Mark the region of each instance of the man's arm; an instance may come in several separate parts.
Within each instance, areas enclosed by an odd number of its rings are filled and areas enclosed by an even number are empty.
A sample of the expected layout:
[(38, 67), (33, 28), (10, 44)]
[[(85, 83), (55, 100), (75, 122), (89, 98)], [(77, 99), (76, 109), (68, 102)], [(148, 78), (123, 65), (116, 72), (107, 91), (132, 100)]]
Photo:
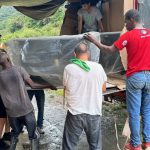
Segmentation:
[(50, 88), (52, 90), (56, 90), (58, 89), (54, 86), (50, 84), (45, 85), (47, 84), (44, 85), (33, 82), (30, 78), (24, 81), (33, 89), (37, 89)]
[(99, 49), (109, 52), (113, 52), (118, 50), (114, 45), (108, 46), (103, 44), (99, 41), (92, 35), (89, 33), (87, 34), (85, 34), (84, 38), (89, 41), (96, 45)]
[(65, 95), (66, 87), (64, 85), (63, 94), (63, 106), (65, 106)]
[(101, 19), (98, 21), (99, 32), (103, 32), (104, 30), (103, 25)]
[(82, 32), (83, 22), (83, 18), (82, 17), (78, 15), (78, 34), (81, 34)]
[(66, 87), (64, 87), (63, 92), (63, 96), (65, 99), (65, 93)]
[(106, 81), (103, 85), (102, 90), (102, 92), (105, 92), (106, 90)]

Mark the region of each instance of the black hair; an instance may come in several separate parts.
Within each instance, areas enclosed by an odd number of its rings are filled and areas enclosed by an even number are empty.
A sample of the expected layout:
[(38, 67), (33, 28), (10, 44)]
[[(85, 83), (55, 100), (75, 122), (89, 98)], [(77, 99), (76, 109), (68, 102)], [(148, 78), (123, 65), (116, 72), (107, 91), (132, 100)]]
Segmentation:
[(125, 20), (129, 20), (133, 19), (134, 21), (139, 22), (141, 21), (141, 17), (138, 11), (134, 9), (130, 9), (132, 10), (127, 11), (125, 15)]
[(89, 4), (90, 3), (91, 5), (91, 1), (89, 0), (81, 0), (81, 5), (85, 4)]

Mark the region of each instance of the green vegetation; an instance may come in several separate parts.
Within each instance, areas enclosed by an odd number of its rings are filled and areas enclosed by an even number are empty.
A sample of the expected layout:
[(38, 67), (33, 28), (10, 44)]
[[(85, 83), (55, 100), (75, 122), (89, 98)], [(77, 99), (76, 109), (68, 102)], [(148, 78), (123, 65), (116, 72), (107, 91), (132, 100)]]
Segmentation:
[(52, 90), (48, 90), (48, 92), (50, 95), (54, 95), (55, 97), (55, 95), (59, 96), (63, 96), (63, 89), (59, 89), (56, 91)]
[(3, 36), (2, 41), (5, 42), (11, 39), (16, 38), (32, 37), (43, 36), (48, 36), (59, 35), (62, 22), (63, 22), (64, 13), (65, 11), (63, 7), (59, 8), (57, 12), (52, 16), (44, 19), (42, 20), (35, 20), (28, 17), (15, 10), (13, 7), (2, 7), (0, 10), (0, 22), (1, 20), (0, 28), (0, 32)]

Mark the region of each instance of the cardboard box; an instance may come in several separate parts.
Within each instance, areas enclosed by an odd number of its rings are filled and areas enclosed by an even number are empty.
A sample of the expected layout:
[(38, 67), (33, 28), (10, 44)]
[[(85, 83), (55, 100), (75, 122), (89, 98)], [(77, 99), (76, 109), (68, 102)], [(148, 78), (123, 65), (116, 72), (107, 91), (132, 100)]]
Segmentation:
[[(103, 20), (102, 20), (104, 28), (104, 32), (122, 31), (122, 30), (124, 26), (124, 15), (127, 10), (134, 8), (134, 0), (110, 0), (103, 3), (102, 10), (103, 16)], [(75, 10), (70, 9), (66, 11), (65, 16), (64, 22), (61, 29), (61, 35), (65, 34), (69, 34), (69, 35), (73, 34), (77, 34), (77, 11), (79, 11), (75, 9)], [(68, 2), (79, 2), (79, 0), (68, 0)]]
[(78, 34), (77, 27), (77, 20), (75, 20), (71, 18), (66, 18), (64, 22), (61, 27), (61, 30), (60, 35), (74, 35)]
[(135, 8), (134, 7), (134, 0), (111, 0), (103, 4), (103, 25), (106, 33), (108, 30), (109, 32), (116, 31), (121, 31), (123, 29), (124, 25), (124, 14), (125, 14), (127, 10)]
[(109, 16), (110, 12), (110, 3), (109, 2), (105, 2), (102, 7), (102, 13), (103, 17), (102, 22), (104, 28), (104, 32), (110, 31), (110, 14)]
[(63, 23), (61, 27), (61, 30), (60, 35), (74, 35), (78, 34), (78, 29), (77, 31), (78, 27), (78, 20), (77, 11), (78, 11), (77, 9), (71, 10), (72, 9), (67, 9), (65, 13), (65, 17)]

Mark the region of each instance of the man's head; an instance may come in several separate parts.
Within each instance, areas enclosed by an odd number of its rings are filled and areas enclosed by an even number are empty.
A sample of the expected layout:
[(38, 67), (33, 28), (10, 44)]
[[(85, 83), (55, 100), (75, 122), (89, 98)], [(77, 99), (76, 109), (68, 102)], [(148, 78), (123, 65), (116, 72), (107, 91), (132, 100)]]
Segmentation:
[(90, 6), (91, 8), (91, 4), (90, 0), (81, 0), (82, 9), (87, 10), (85, 11), (89, 10)]
[(86, 43), (82, 42), (78, 44), (77, 44), (74, 51), (75, 57), (79, 58), (83, 58), (84, 60), (84, 58), (88, 60), (89, 57), (88, 46)]
[(0, 49), (0, 65), (4, 64), (6, 61), (10, 61), (9, 55), (7, 54), (6, 50), (2, 49)]
[(141, 18), (139, 12), (136, 10), (132, 9), (128, 11), (127, 11), (125, 15), (125, 24), (126, 28), (128, 31), (133, 30), (136, 26), (137, 24), (141, 23)]

